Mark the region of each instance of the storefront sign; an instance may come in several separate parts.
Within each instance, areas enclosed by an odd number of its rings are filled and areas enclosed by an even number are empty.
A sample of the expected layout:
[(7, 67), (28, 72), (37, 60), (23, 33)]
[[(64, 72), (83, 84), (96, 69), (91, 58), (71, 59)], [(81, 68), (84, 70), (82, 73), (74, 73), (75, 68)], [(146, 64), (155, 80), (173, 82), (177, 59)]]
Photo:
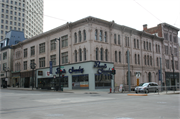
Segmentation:
[[(54, 73), (59, 74), (59, 68), (56, 68), (56, 72)], [(62, 71), (62, 73), (66, 73), (66, 70), (65, 69), (61, 69)]]
[(111, 75), (112, 71), (112, 69), (111, 71), (109, 67), (109, 70), (98, 69), (97, 73), (100, 74), (105, 74), (110, 73)]
[(52, 74), (52, 61), (49, 61), (50, 67), (50, 74)]
[(106, 64), (102, 65), (100, 65), (100, 61), (95, 61), (94, 68), (107, 68), (107, 65)]
[(46, 75), (49, 76), (50, 76), (50, 72), (47, 72)]
[(69, 73), (74, 73), (72, 72), (79, 73), (83, 73), (84, 72), (84, 68), (81, 68), (81, 66), (79, 66), (79, 69), (74, 69), (74, 68), (73, 66), (70, 70), (69, 68)]

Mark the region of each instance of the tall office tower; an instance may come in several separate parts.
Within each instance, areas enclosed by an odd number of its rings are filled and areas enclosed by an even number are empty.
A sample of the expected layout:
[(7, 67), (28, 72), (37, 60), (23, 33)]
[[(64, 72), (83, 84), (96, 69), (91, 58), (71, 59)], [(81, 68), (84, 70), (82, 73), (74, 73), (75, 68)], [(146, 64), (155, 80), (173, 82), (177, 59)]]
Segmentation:
[(0, 0), (0, 16), (1, 14), (0, 19), (0, 41), (4, 39), (7, 32), (11, 30), (23, 31), (25, 35), (26, 38), (30, 38), (30, 37), (34, 36), (43, 32), (43, 0)]

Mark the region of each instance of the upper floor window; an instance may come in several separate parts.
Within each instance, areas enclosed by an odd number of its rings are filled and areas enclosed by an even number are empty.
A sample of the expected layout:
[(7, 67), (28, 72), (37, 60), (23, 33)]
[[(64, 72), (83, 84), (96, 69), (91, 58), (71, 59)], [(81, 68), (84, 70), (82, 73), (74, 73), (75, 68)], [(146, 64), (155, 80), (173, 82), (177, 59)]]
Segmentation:
[(164, 33), (164, 39), (167, 40), (168, 40), (168, 34), (166, 33)]
[(117, 62), (117, 51), (115, 51), (115, 62)]
[(165, 54), (168, 55), (168, 46), (165, 46)]
[(150, 64), (152, 67), (152, 56), (150, 56)]
[(120, 46), (120, 35), (118, 35), (118, 43)]
[(4, 52), (3, 55), (3, 60), (6, 60), (7, 58), (7, 52)]
[(159, 66), (159, 61), (158, 56), (156, 60), (157, 62), (157, 66)]
[(138, 53), (138, 63), (140, 66), (140, 55)]
[(119, 50), (119, 61), (121, 64), (121, 52)]
[(146, 49), (145, 42), (144, 40), (144, 51)]
[(175, 67), (177, 71), (179, 66), (178, 64), (178, 61), (175, 61)]
[(146, 42), (146, 47), (148, 51), (148, 42)]
[(136, 39), (134, 39), (134, 48), (136, 48)]
[(144, 65), (146, 65), (146, 54), (144, 57)]
[(86, 30), (83, 30), (84, 41), (86, 41)]
[(169, 38), (171, 42), (172, 40), (172, 35), (169, 35)]
[(169, 69), (169, 60), (166, 60), (166, 68)]
[(82, 61), (82, 51), (83, 50), (79, 49), (79, 61)]
[(84, 48), (84, 60), (86, 60), (86, 48)]
[(102, 41), (102, 30), (100, 30), (99, 36), (99, 40)]
[(107, 32), (105, 32), (104, 37), (104, 41), (107, 42)]
[(51, 41), (51, 50), (55, 50), (56, 48), (56, 40), (54, 39), (52, 40)]
[(129, 47), (129, 37), (125, 36), (125, 46), (128, 47)]
[(80, 43), (82, 38), (81, 35), (81, 31), (79, 31), (79, 41)]
[(178, 53), (177, 48), (174, 48), (174, 55), (177, 56), (178, 56)]
[(95, 33), (95, 40), (99, 40), (97, 38), (98, 34), (98, 30), (96, 28)]
[(27, 61), (24, 61), (24, 70), (27, 70)]
[(64, 64), (68, 63), (68, 52), (65, 52), (61, 54), (62, 56), (62, 64)]
[(116, 44), (116, 34), (114, 34), (114, 44)]
[(75, 50), (75, 62), (77, 62), (77, 50)]
[(45, 43), (41, 43), (40, 45), (39, 43), (39, 53), (45, 53)]
[(20, 56), (20, 51), (17, 51), (16, 54), (16, 58), (19, 58)]
[(51, 55), (50, 58), (51, 62), (52, 60), (52, 65), (55, 66), (56, 64), (56, 53), (55, 55)]
[(74, 36), (75, 43), (77, 43), (77, 33), (75, 31)]
[(175, 36), (173, 37), (174, 43), (177, 43), (177, 37)]
[(103, 48), (102, 47), (100, 52), (101, 54), (101, 60), (103, 60)]
[(62, 37), (62, 48), (65, 47), (69, 46), (68, 45), (68, 35), (66, 35)]
[(147, 65), (149, 65), (149, 55), (147, 55)]
[(32, 46), (31, 49), (31, 56), (34, 56), (35, 54), (35, 46)]
[(28, 48), (24, 49), (24, 58), (28, 57), (27, 56), (27, 49)]
[(137, 47), (139, 50), (139, 40), (137, 38)]
[(135, 53), (135, 64), (137, 64), (137, 55)]
[(105, 53), (105, 60), (108, 61), (108, 50), (106, 48)]
[(149, 43), (149, 49), (151, 52), (151, 43)]
[(96, 48), (96, 60), (98, 60), (98, 48)]
[(45, 67), (45, 57), (41, 57), (43, 58), (39, 58), (39, 67)]

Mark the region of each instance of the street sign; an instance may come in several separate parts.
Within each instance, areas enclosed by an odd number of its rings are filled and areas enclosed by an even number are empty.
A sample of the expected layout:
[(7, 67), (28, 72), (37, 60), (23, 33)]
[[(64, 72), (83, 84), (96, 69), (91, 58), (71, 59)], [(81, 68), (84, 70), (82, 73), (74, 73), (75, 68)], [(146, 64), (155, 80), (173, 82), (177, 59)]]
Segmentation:
[(52, 74), (52, 61), (49, 61), (50, 67), (50, 74)]
[(137, 78), (140, 78), (140, 72), (137, 72), (136, 75)]

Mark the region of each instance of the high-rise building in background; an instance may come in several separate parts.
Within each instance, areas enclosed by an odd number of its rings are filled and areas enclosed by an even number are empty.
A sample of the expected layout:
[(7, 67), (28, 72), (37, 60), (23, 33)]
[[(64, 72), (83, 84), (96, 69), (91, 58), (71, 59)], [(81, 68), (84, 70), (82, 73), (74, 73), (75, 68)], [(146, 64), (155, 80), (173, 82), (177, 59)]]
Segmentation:
[(0, 15), (0, 41), (1, 41), (5, 38), (5, 34), (9, 31), (12, 30), (23, 31), (25, 35), (26, 38), (30, 38), (30, 37), (34, 36), (43, 32), (43, 0), (0, 0), (0, 4), (1, 8), (0, 13), (1, 17)]

